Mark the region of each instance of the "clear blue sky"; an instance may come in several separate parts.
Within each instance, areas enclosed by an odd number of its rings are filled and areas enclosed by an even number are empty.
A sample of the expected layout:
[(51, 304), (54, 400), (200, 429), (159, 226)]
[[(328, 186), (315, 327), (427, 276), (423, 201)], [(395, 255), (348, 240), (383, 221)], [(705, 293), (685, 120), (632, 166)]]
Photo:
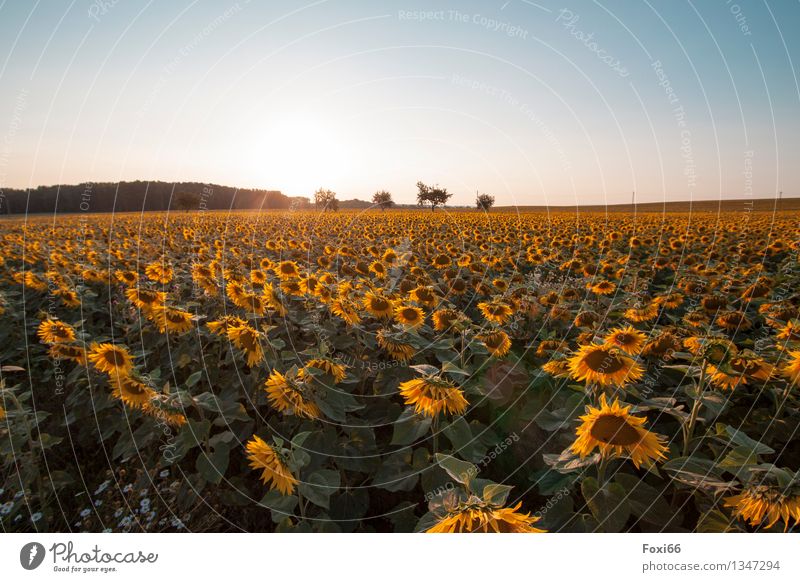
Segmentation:
[(377, 189), (390, 189), (397, 201), (412, 202), (417, 180), (442, 184), (455, 193), (452, 203), (471, 204), (476, 190), (493, 193), (502, 204), (626, 203), (635, 189), (639, 201), (760, 197), (800, 195), (800, 96), (796, 67), (800, 66), (800, 1), (571, 1), (381, 1), (149, 2), (136, 0), (0, 1), (0, 187), (137, 179), (188, 180), (279, 189), (290, 195), (310, 195), (318, 186), (333, 189), (343, 198), (368, 198)]

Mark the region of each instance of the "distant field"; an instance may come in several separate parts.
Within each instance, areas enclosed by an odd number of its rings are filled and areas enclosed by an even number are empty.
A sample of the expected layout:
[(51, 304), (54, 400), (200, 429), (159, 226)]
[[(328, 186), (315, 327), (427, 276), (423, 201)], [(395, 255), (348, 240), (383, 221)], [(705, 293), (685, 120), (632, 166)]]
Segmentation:
[(686, 201), (664, 202), (652, 202), (637, 204), (596, 205), (576, 206), (498, 206), (493, 211), (546, 212), (550, 211), (573, 212), (578, 209), (582, 212), (635, 212), (640, 213), (649, 212), (718, 212), (745, 211), (772, 212), (773, 210), (788, 211), (800, 210), (800, 198), (784, 198), (779, 203), (772, 199), (738, 200), (701, 200), (693, 202)]

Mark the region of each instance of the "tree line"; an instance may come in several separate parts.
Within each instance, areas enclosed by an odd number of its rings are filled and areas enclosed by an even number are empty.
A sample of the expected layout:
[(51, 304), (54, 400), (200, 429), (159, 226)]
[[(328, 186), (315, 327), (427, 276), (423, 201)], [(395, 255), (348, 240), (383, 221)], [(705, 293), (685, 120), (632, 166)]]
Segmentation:
[[(366, 208), (375, 207), (385, 210), (396, 205), (390, 192), (383, 190), (375, 192), (370, 202), (356, 199), (339, 201), (335, 192), (321, 188), (312, 197), (290, 197), (277, 190), (250, 189), (195, 182), (132, 181), (128, 182), (90, 182), (73, 185), (40, 186), (34, 189), (0, 189), (0, 215), (15, 214), (41, 214), (89, 212), (116, 212), (217, 210), (270, 209), (300, 209), (315, 208), (322, 211), (336, 211), (340, 208)], [(417, 182), (417, 206), (430, 206), (432, 211), (446, 204), (453, 194), (438, 185), (431, 186)], [(476, 199), (476, 208), (487, 211), (494, 203), (494, 197), (481, 193)]]

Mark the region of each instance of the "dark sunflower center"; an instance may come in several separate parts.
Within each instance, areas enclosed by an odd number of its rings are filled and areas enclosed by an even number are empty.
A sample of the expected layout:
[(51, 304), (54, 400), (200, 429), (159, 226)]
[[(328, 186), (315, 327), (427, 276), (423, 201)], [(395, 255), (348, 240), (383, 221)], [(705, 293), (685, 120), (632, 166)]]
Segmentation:
[(606, 374), (613, 374), (623, 369), (625, 365), (622, 359), (607, 352), (602, 350), (597, 350), (588, 354), (584, 359), (586, 366), (595, 372)]
[(489, 348), (494, 349), (499, 348), (502, 344), (502, 336), (498, 335), (491, 335), (486, 337), (484, 341)]
[(640, 439), (639, 434), (635, 428), (628, 424), (624, 418), (614, 415), (603, 415), (596, 419), (590, 431), (591, 436), (600, 441), (606, 444), (621, 446), (628, 446), (637, 443)]
[(617, 344), (622, 345), (626, 345), (634, 343), (634, 337), (628, 334), (623, 333), (621, 334), (617, 334), (615, 339)]
[(180, 323), (184, 321), (185, 319), (184, 315), (179, 313), (167, 313), (167, 318), (170, 322), (175, 323)]
[(379, 299), (374, 299), (372, 302), (372, 308), (377, 311), (382, 311), (387, 309), (389, 305), (388, 302), (382, 299), (378, 298)]
[(124, 384), (125, 391), (134, 396), (139, 396), (145, 393), (144, 387), (136, 383), (128, 383)]
[(120, 352), (116, 350), (110, 350), (105, 353), (105, 359), (111, 364), (115, 366), (122, 366), (125, 364), (125, 360), (124, 355)]
[(419, 316), (417, 312), (413, 309), (409, 308), (407, 308), (403, 310), (402, 314), (405, 319), (411, 321), (415, 321), (417, 320)]

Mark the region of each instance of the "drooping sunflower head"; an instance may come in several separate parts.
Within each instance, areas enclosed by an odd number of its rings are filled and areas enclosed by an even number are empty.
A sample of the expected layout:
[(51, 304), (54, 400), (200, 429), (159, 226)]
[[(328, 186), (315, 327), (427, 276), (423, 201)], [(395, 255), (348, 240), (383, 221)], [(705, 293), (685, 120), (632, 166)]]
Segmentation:
[(158, 326), (160, 331), (163, 333), (167, 331), (174, 334), (181, 334), (190, 330), (193, 325), (192, 314), (186, 311), (181, 310), (169, 307), (159, 307), (152, 310), (152, 317)]
[(405, 362), (411, 359), (416, 352), (416, 348), (399, 336), (386, 329), (380, 329), (376, 335), (377, 342), (380, 347), (388, 352), (393, 359), (401, 362)]
[(564, 378), (569, 377), (570, 373), (569, 360), (564, 358), (560, 358), (556, 359), (552, 359), (544, 364), (542, 365), (542, 369), (547, 373), (556, 378)]
[(644, 372), (641, 366), (628, 356), (615, 348), (604, 345), (588, 344), (580, 347), (569, 360), (569, 364), (572, 377), (578, 381), (584, 381), (588, 384), (596, 383), (602, 386), (621, 386), (641, 378)]
[(463, 414), (468, 404), (462, 390), (451, 382), (441, 377), (425, 377), (409, 380), (400, 384), (399, 390), (407, 406), (414, 406), (416, 412), (433, 418), (444, 412), (448, 414)]
[(722, 389), (731, 390), (740, 385), (745, 385), (757, 382), (765, 382), (770, 378), (774, 370), (772, 365), (765, 362), (762, 358), (751, 352), (745, 351), (728, 357), (714, 364), (708, 363), (707, 370), (712, 384)]
[(308, 383), (302, 381), (304, 377), (299, 379), (290, 375), (285, 375), (274, 369), (265, 384), (267, 396), (270, 403), (275, 409), (284, 414), (294, 414), (299, 417), (316, 418), (320, 417), (320, 410), (310, 397)]
[(247, 360), (247, 365), (252, 368), (256, 366), (263, 358), (262, 335), (258, 330), (245, 323), (244, 325), (233, 327), (228, 327), (227, 334), (232, 344), (244, 352)]
[(774, 466), (770, 466), (764, 469), (760, 468), (751, 472), (750, 476), (741, 493), (728, 497), (724, 501), (724, 507), (733, 508), (734, 516), (745, 521), (754, 527), (770, 529), (781, 519), (784, 523), (784, 531), (788, 530), (791, 525), (800, 523), (800, 485), (796, 475), (790, 471)]
[(57, 343), (51, 345), (48, 351), (51, 358), (59, 360), (67, 360), (72, 361), (82, 366), (87, 366), (88, 354), (84, 347), (70, 344)]
[(207, 326), (211, 332), (217, 335), (227, 335), (229, 328), (242, 326), (246, 324), (246, 321), (236, 316), (227, 315), (217, 320), (208, 322)]
[(255, 434), (246, 445), (247, 456), (252, 470), (262, 470), (261, 479), (264, 484), (269, 484), (271, 489), (276, 489), (283, 495), (291, 495), (298, 482), (292, 473), (285, 458), (278, 451)]
[(509, 351), (511, 347), (511, 341), (507, 333), (501, 330), (496, 330), (496, 331), (480, 334), (476, 337), (488, 350), (493, 357), (500, 358), (504, 357)]
[(543, 533), (546, 531), (533, 526), (540, 518), (520, 512), (521, 502), (512, 507), (504, 507), (489, 503), (473, 495), (465, 500), (459, 500), (443, 506), (438, 521), (432, 526), (425, 533)]
[(155, 394), (153, 389), (134, 377), (123, 375), (113, 375), (110, 381), (112, 388), (112, 395), (131, 408), (141, 408), (150, 401)]
[(571, 450), (582, 458), (589, 456), (596, 448), (605, 458), (617, 458), (626, 454), (638, 469), (643, 464), (648, 465), (666, 458), (665, 438), (651, 432), (644, 427), (646, 419), (630, 414), (630, 406), (622, 406), (617, 398), (610, 404), (606, 401), (606, 396), (602, 394), (599, 409), (588, 405), (586, 414), (579, 418), (582, 422), (576, 431), (577, 438), (571, 446)]
[(658, 304), (654, 302), (651, 302), (643, 306), (630, 308), (625, 311), (625, 318), (633, 322), (638, 323), (650, 321), (654, 319), (658, 316), (659, 308)]
[(138, 308), (144, 311), (158, 307), (163, 305), (166, 299), (166, 293), (164, 292), (138, 287), (132, 287), (125, 290), (125, 296)]
[(75, 329), (67, 323), (57, 320), (48, 319), (42, 321), (39, 326), (37, 334), (43, 343), (53, 344), (60, 343), (69, 343), (74, 341), (76, 337)]
[(324, 372), (332, 376), (337, 384), (338, 383), (345, 379), (347, 373), (345, 365), (337, 361), (327, 358), (320, 357), (309, 360), (305, 367), (311, 368), (315, 368)]

